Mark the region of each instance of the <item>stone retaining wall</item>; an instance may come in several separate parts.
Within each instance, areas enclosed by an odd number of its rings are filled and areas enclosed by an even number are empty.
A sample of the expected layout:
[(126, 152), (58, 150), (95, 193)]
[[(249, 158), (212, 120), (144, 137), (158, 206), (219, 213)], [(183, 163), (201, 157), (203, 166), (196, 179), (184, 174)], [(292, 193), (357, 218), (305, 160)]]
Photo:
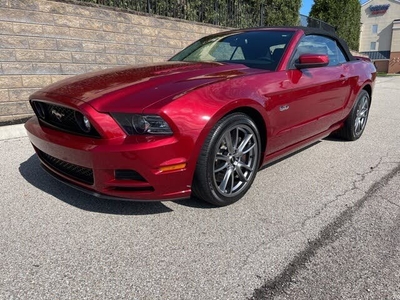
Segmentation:
[(27, 100), (29, 95), (40, 88), (59, 80), (73, 75), (111, 67), (131, 64), (152, 63), (166, 60), (185, 46), (205, 35), (221, 31), (226, 29), (191, 22), (124, 12), (101, 7), (92, 7), (53, 1), (37, 0), (0, 0), (0, 125), (17, 122), (33, 114)]

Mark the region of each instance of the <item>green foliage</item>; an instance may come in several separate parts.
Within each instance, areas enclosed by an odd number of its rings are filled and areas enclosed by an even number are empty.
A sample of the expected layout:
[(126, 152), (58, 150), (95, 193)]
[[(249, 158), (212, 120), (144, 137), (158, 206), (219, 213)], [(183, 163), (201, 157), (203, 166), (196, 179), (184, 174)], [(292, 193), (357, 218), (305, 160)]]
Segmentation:
[(184, 19), (192, 21), (208, 23), (223, 26), (241, 28), (263, 26), (293, 26), (299, 24), (299, 11), (301, 4), (301, 0), (202, 0), (79, 0), (87, 2), (133, 10), (164, 16)]
[(283, 0), (264, 0), (265, 8), (265, 26), (294, 26), (299, 25), (299, 12), (301, 5), (302, 0), (289, 0), (291, 1)]
[(359, 46), (361, 11), (361, 6), (359, 0), (315, 0), (310, 13), (310, 17), (316, 18), (335, 26), (337, 29), (337, 34), (347, 42), (350, 48), (350, 49), (357, 50)]
[(260, 26), (260, 0), (187, 0), (185, 6), (185, 10), (186, 19), (192, 21), (203, 22), (222, 26), (242, 28)]
[(299, 10), (301, 6), (301, 0), (293, 0), (289, 1), (285, 0), (191, 0), (187, 0), (188, 7), (187, 11), (188, 15), (193, 14), (195, 11), (198, 17), (198, 12), (204, 12), (200, 21), (224, 26), (240, 28), (262, 26), (294, 26), (299, 24)]

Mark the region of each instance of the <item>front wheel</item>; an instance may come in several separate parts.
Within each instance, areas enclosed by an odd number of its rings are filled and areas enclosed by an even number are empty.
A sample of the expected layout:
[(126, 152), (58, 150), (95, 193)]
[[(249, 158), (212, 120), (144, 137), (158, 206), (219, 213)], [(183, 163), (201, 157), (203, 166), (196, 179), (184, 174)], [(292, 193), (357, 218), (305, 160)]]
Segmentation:
[(258, 129), (252, 120), (246, 114), (240, 113), (234, 113), (225, 117), (218, 122), (210, 132), (203, 146), (197, 163), (193, 185), (193, 191), (196, 196), (215, 205), (222, 206), (228, 205), (233, 203), (240, 199), (247, 192), (254, 180), (259, 167), (260, 157), (260, 139)]
[(341, 138), (352, 141), (356, 140), (360, 138), (365, 129), (368, 118), (370, 105), (371, 101), (370, 102), (370, 97), (367, 91), (362, 90), (358, 96), (354, 105), (348, 117), (345, 122), (344, 127), (339, 130), (338, 134)]

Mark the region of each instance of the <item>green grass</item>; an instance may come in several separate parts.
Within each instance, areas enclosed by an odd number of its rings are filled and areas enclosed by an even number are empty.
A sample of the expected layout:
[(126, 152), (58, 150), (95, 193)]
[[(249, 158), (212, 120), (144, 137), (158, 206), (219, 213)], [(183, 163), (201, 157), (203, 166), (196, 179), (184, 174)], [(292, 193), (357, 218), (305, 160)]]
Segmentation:
[(400, 74), (390, 74), (383, 72), (377, 72), (377, 76), (380, 77), (387, 77), (400, 76)]

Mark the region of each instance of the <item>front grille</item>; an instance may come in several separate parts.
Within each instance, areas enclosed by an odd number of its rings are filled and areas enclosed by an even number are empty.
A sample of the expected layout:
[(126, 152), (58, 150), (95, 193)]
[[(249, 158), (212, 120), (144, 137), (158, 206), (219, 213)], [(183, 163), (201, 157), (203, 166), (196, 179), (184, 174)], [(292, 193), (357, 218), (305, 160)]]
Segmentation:
[(40, 101), (34, 100), (31, 103), (33, 109), (35, 113), (41, 122), (47, 125), (75, 134), (94, 137), (100, 137), (99, 133), (95, 129), (92, 125), (89, 131), (84, 127), (82, 119), (83, 117), (82, 113), (76, 110), (62, 106)]
[(56, 158), (48, 154), (47, 154), (36, 148), (38, 155), (42, 160), (42, 161), (55, 170), (71, 178), (83, 183), (91, 185), (94, 183), (93, 174), (93, 169), (83, 167), (73, 164), (67, 162)]

